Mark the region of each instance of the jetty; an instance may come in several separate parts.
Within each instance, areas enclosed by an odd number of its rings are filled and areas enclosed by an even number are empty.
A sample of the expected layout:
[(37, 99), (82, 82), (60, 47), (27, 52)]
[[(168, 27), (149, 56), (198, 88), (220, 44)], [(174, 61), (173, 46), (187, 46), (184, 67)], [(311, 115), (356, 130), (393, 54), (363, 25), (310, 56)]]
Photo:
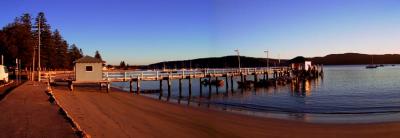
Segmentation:
[[(222, 80), (224, 80), (226, 89), (228, 91), (230, 85), (233, 92), (234, 77), (240, 76), (239, 87), (258, 86), (268, 86), (271, 84), (285, 84), (293, 81), (297, 82), (304, 79), (318, 77), (322, 72), (322, 66), (312, 65), (310, 61), (305, 61), (305, 59), (298, 61), (292, 63), (292, 66), (267, 67), (249, 68), (225, 68), (205, 68), (170, 70), (166, 69), (160, 70), (135, 70), (131, 71), (121, 70), (108, 70), (103, 68), (104, 61), (90, 56), (85, 56), (75, 61), (74, 72), (66, 79), (54, 79), (49, 75), (47, 81), (52, 82), (66, 81), (71, 91), (74, 89), (74, 84), (98, 84), (101, 90), (105, 85), (108, 93), (112, 82), (129, 82), (129, 91), (134, 93), (133, 85), (136, 85), (136, 93), (140, 94), (142, 81), (159, 81), (160, 99), (162, 95), (163, 82), (166, 81), (168, 90), (168, 98), (171, 94), (171, 90), (172, 80), (179, 80), (179, 97), (182, 97), (182, 80), (188, 80), (189, 94), (191, 96), (192, 88), (192, 79), (198, 79), (200, 80), (198, 85), (209, 84), (209, 90), (211, 90), (212, 85), (223, 85)], [(254, 79), (250, 81), (247, 80), (248, 76), (253, 76)], [(202, 94), (202, 87), (200, 87), (200, 97)], [(272, 80), (269, 80), (270, 76), (272, 76)], [(260, 75), (262, 79), (258, 79)]]
[[(274, 79), (278, 80), (279, 77), (283, 77), (284, 73), (289, 71), (291, 69), (287, 67), (276, 67), (272, 68), (239, 68), (241, 69), (234, 68), (212, 69), (191, 69), (169, 70), (157, 70), (135, 71), (106, 71), (102, 72), (102, 79), (95, 81), (76, 81), (76, 79), (72, 79), (69, 84), (70, 89), (73, 90), (73, 84), (92, 83), (98, 83), (101, 89), (104, 85), (109, 91), (111, 82), (129, 82), (130, 92), (140, 93), (141, 85), (141, 81), (159, 81), (160, 90), (162, 90), (163, 83), (165, 80), (168, 87), (168, 93), (171, 93), (172, 80), (179, 80), (179, 87), (182, 88), (182, 80), (187, 79), (188, 83), (190, 89), (192, 85), (192, 79), (199, 79), (200, 81), (199, 85), (203, 84), (205, 80), (210, 81), (206, 84), (213, 84), (212, 81), (215, 80), (224, 80), (227, 89), (235, 83), (234, 77), (240, 76), (242, 82), (246, 82), (248, 76), (253, 76), (256, 83), (259, 79), (260, 74), (263, 79), (268, 79), (271, 75)], [(136, 91), (133, 90), (135, 84), (136, 86)], [(191, 90), (189, 89), (189, 93)], [(208, 86), (211, 87), (211, 85)]]

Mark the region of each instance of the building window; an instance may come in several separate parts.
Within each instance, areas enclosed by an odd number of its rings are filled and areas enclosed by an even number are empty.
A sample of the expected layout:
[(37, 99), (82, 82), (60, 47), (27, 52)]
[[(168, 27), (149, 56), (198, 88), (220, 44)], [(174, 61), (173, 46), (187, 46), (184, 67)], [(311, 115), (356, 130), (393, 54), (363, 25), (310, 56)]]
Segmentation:
[(93, 67), (91, 66), (86, 66), (86, 71), (89, 72), (93, 71)]

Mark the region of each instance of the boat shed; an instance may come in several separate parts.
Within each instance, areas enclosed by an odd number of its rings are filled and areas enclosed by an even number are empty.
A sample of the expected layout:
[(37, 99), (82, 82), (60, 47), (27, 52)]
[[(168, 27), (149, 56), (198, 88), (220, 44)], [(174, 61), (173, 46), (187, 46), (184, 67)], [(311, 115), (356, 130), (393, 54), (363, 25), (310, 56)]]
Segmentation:
[(102, 72), (103, 67), (103, 63), (106, 63), (100, 59), (95, 58), (90, 56), (85, 56), (79, 59), (74, 62), (75, 64), (74, 71), (75, 69), (75, 82), (98, 82), (102, 81), (103, 77), (102, 78), (103, 70)]
[(299, 70), (305, 70), (307, 71), (312, 68), (312, 62), (307, 60), (306, 58), (300, 56), (298, 57), (297, 57), (293, 59), (289, 60), (290, 66), (292, 69)]

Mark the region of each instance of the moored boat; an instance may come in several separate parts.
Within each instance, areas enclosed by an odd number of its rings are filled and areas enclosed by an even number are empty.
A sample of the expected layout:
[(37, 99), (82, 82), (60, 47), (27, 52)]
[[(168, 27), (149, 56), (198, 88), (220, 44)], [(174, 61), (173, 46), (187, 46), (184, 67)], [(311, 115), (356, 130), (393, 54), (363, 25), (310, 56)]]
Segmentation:
[(377, 68), (379, 66), (371, 64), (369, 65), (367, 65), (366, 68), (369, 69)]

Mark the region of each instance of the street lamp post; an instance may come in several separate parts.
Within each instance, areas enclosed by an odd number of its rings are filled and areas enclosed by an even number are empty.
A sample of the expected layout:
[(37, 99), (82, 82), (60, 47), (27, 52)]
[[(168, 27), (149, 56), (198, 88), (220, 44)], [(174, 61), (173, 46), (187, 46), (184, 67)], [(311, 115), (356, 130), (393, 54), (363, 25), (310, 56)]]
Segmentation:
[(40, 23), (41, 19), (39, 19), (38, 22), (38, 82), (42, 81), (41, 80), (40, 75), (41, 75), (40, 70), (41, 72), (41, 67), (40, 58), (41, 54), (40, 52), (41, 42), (40, 38), (41, 39), (40, 37), (41, 33), (41, 27), (40, 29), (41, 21)]
[(238, 64), (239, 70), (241, 73), (241, 69), (240, 58), (239, 49), (235, 49), (237, 50), (233, 50), (237, 53), (238, 59)]
[(267, 57), (267, 70), (269, 70), (269, 51), (267, 50), (268, 51), (263, 51), (266, 53)]

